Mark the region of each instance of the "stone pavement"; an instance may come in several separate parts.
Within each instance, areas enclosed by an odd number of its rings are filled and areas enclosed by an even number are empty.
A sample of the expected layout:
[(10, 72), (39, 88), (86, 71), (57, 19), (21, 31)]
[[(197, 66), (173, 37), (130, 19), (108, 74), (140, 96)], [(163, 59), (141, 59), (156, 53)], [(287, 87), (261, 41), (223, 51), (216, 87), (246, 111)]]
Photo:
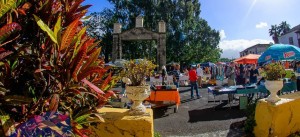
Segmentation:
[(233, 105), (231, 109), (227, 103), (227, 95), (216, 96), (216, 99), (222, 99), (222, 102), (213, 102), (213, 95), (207, 93), (207, 89), (203, 87), (200, 91), (202, 98), (198, 99), (190, 99), (190, 87), (180, 87), (181, 104), (180, 105), (177, 113), (174, 113), (175, 106), (170, 106), (152, 109), (154, 110), (154, 125), (155, 131), (160, 133), (163, 137), (167, 136), (172, 137), (177, 137), (181, 136), (186, 137), (228, 137), (239, 137), (245, 134), (240, 126), (237, 129), (235, 125), (241, 121), (245, 120), (245, 114), (244, 110), (239, 110), (238, 105), (238, 101), (234, 101)]

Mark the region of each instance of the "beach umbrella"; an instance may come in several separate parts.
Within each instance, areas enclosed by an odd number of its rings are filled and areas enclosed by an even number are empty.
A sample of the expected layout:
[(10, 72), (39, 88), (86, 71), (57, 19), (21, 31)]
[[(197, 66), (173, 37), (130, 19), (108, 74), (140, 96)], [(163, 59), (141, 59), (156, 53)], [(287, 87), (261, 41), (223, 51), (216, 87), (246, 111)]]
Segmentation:
[(285, 61), (300, 60), (300, 48), (297, 47), (293, 45), (281, 44), (275, 44), (271, 46), (259, 57), (258, 62), (259, 63), (263, 63), (273, 61), (278, 61), (283, 60)]

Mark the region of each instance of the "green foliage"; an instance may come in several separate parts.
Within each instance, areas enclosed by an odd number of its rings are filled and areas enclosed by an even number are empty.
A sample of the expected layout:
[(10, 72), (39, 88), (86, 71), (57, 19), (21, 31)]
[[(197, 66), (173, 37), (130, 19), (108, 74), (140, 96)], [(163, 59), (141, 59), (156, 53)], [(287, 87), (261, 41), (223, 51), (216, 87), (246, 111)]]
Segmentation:
[(285, 78), (295, 78), (296, 77), (294, 72), (292, 71), (294, 70), (288, 70), (284, 71), (286, 72)]
[(158, 132), (154, 132), (154, 137), (162, 137), (160, 133)]
[(222, 62), (229, 62), (233, 61), (233, 59), (225, 58), (220, 58), (219, 61)]
[(131, 82), (130, 85), (133, 86), (145, 85), (145, 77), (150, 77), (153, 72), (153, 70), (157, 67), (151, 61), (144, 59), (140, 60), (131, 60), (127, 62), (126, 62), (124, 66), (126, 70), (123, 76), (130, 79)]
[(55, 39), (57, 39), (54, 34), (52, 30), (38, 17), (35, 15), (33, 15), (36, 21), (39, 26), (43, 31), (47, 32), (48, 36), (50, 37), (53, 42), (57, 43), (57, 40)]
[(270, 27), (269, 32), (270, 36), (273, 36), (273, 39), (275, 44), (279, 42), (278, 40), (278, 36), (279, 37), (283, 35), (289, 31), (290, 30), (290, 26), (286, 21), (282, 21), (279, 25), (271, 25), (271, 29)]
[(0, 18), (6, 13), (12, 9), (16, 7), (16, 0), (1, 0), (0, 3)]
[(255, 126), (256, 126), (255, 115), (255, 111), (258, 99), (256, 99), (256, 100), (252, 102), (251, 100), (248, 105), (246, 110), (246, 114), (247, 118), (244, 125), (244, 130), (247, 134), (252, 135), (253, 135), (253, 131)]
[(279, 79), (284, 77), (282, 76), (286, 74), (284, 67), (279, 63), (269, 63), (271, 64), (267, 64), (266, 67), (265, 65), (263, 70), (262, 73), (262, 77), (263, 75), (266, 79), (267, 80), (279, 80)]

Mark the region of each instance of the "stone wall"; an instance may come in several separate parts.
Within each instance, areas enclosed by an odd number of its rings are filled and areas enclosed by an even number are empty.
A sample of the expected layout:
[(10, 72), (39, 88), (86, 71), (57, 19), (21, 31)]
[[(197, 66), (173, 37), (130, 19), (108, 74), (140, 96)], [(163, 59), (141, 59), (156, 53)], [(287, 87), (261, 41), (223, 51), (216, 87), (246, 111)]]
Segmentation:
[(300, 130), (300, 99), (298, 98), (296, 99), (283, 99), (275, 104), (272, 104), (267, 102), (263, 99), (259, 100), (257, 106), (256, 105), (255, 118), (257, 126), (254, 128), (254, 132), (255, 136), (260, 137), (274, 137), (276, 136), (281, 137), (285, 137)]
[(103, 117), (105, 121), (104, 123), (98, 123), (98, 124), (91, 127), (90, 128), (92, 132), (92, 134), (88, 136), (90, 137), (153, 137), (154, 135), (153, 118), (153, 113), (152, 109), (147, 109), (148, 114), (150, 115), (142, 116), (129, 116), (128, 111), (128, 109), (108, 108), (103, 108), (98, 110), (100, 111), (98, 112), (104, 113)]

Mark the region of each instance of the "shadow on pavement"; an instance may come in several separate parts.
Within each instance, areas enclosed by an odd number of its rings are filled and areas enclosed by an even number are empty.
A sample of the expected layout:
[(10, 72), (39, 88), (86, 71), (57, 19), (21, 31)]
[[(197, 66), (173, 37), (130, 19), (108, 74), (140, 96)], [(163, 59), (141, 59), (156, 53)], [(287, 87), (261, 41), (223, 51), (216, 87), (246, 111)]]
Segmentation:
[(227, 137), (242, 137), (240, 136), (248, 137), (248, 136), (251, 137), (252, 135), (249, 136), (250, 135), (246, 135), (246, 134), (243, 129), (244, 127), (245, 120), (241, 121), (240, 121), (233, 123), (230, 125), (230, 129), (227, 135)]
[(196, 98), (190, 98), (183, 100), (180, 101), (181, 103), (182, 104), (192, 101), (199, 99), (195, 97)]
[(179, 90), (179, 94), (180, 93), (190, 92), (191, 91), (190, 87), (189, 89), (181, 90)]
[[(195, 123), (193, 122), (206, 121), (221, 120), (225, 120), (232, 119), (241, 118), (246, 116), (245, 112), (243, 110), (239, 110), (238, 106), (234, 106), (230, 107), (232, 108), (226, 107), (219, 108), (219, 106), (215, 108), (211, 108), (192, 110), (188, 112), (189, 114), (189, 121), (187, 122)], [(221, 103), (220, 105), (222, 105)]]
[(174, 108), (169, 108), (169, 106), (162, 106), (164, 107), (153, 108), (153, 113), (154, 119), (155, 119), (166, 117), (170, 115), (165, 113), (168, 112), (169, 109), (173, 109)]

